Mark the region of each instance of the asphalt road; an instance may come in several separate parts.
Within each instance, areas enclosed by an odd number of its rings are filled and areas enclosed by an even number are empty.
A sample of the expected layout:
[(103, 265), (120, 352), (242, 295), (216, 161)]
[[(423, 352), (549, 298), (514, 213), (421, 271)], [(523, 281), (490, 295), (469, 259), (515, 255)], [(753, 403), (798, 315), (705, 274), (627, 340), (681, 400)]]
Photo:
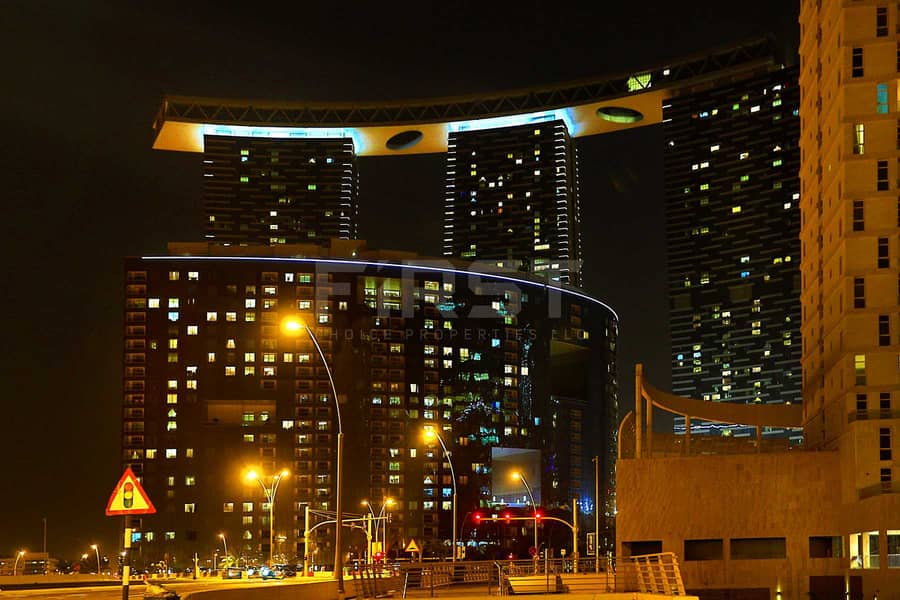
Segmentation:
[[(115, 587), (90, 587), (25, 590), (5, 590), (0, 593), (2, 600), (17, 598), (26, 598), (30, 600), (75, 600), (86, 598), (93, 600), (110, 600), (122, 598), (122, 590), (120, 586)], [(292, 578), (287, 580), (261, 582), (257, 580), (248, 581), (208, 579), (164, 584), (167, 588), (175, 591), (183, 596), (187, 592), (239, 586), (266, 586), (297, 585), (314, 581), (322, 581), (318, 578), (302, 580)], [(129, 599), (142, 599), (147, 586), (139, 581), (129, 586)]]

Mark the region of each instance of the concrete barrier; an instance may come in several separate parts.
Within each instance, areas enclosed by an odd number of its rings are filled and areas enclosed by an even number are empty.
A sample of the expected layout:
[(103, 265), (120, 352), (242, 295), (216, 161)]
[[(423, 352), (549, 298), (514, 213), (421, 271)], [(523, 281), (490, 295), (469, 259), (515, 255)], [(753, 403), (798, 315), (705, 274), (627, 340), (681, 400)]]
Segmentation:
[(258, 585), (249, 584), (226, 588), (183, 592), (181, 596), (183, 600), (338, 600), (337, 582), (333, 580), (325, 581), (309, 581), (293, 583), (262, 583)]

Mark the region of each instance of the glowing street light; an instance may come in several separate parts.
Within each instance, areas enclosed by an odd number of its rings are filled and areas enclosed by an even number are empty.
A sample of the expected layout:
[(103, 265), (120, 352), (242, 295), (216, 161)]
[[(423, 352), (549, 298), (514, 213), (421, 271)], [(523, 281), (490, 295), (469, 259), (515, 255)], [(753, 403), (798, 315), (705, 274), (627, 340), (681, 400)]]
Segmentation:
[[(274, 567), (274, 505), (278, 487), (281, 480), (289, 476), (290, 472), (285, 469), (272, 477), (272, 482), (270, 486), (266, 486), (263, 482), (261, 477), (253, 470), (246, 473), (245, 478), (248, 482), (253, 481), (258, 482), (263, 491), (269, 506), (269, 524), (270, 558), (269, 563), (270, 567)], [(224, 542), (224, 534), (220, 534)]]
[(519, 472), (513, 472), (511, 477), (515, 480), (519, 480), (524, 484), (532, 505), (534, 517), (534, 548), (538, 550), (538, 517), (537, 506), (534, 500), (531, 488), (528, 483), (523, 473)]
[(456, 478), (454, 469), (450, 454), (440, 434), (434, 429), (430, 427), (425, 427), (423, 434), (426, 442), (432, 443), (436, 438), (439, 443), (450, 467), (453, 487), (452, 507), (452, 561), (455, 562), (457, 557), (456, 530), (457, 528), (457, 489)]
[[(386, 527), (387, 518), (384, 518), (386, 508), (392, 506), (397, 503), (391, 498), (389, 497), (385, 499), (377, 516), (376, 515), (372, 506), (367, 500), (363, 500), (361, 504), (367, 507), (373, 519), (376, 523), (375, 530), (375, 542), (379, 542), (379, 527), (383, 528), (382, 547), (382, 551), (386, 551), (387, 538)], [(379, 526), (378, 520), (382, 521)]]
[[(227, 541), (226, 537), (224, 533), (219, 533), (218, 536), (223, 542), (224, 548), (223, 565), (227, 559), (228, 554), (227, 547)], [(270, 520), (270, 527), (271, 525), (272, 524)]]
[(95, 553), (97, 561), (98, 568), (97, 572), (99, 576), (101, 573), (101, 569), (99, 553), (98, 545), (93, 543), (90, 547), (95, 551)]
[(25, 550), (21, 550), (17, 552), (15, 561), (14, 563), (13, 576), (15, 576), (17, 571), (17, 566), (20, 559), (25, 555), (26, 551)]
[(342, 497), (343, 450), (344, 438), (338, 396), (331, 371), (317, 338), (310, 327), (300, 319), (292, 317), (287, 317), (281, 321), (281, 329), (285, 335), (296, 337), (305, 330), (313, 343), (321, 359), (327, 373), (333, 396), (338, 429), (336, 467), (336, 505), (334, 563), (334, 575), (337, 581), (337, 587), (340, 594), (344, 593), (343, 570), (343, 555), (341, 547), (341, 531), (343, 524)]

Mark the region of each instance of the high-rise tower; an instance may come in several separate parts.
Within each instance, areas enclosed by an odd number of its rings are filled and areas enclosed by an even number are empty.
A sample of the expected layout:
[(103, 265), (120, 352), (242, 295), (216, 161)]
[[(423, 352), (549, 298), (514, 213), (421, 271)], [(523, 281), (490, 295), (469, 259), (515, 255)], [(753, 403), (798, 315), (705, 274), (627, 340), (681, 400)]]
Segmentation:
[(551, 280), (579, 285), (580, 281), (579, 261), (581, 256), (580, 223), (577, 187), (576, 151), (565, 122), (560, 119), (486, 130), (450, 132), (448, 145), (444, 222), (444, 255), (474, 260), (498, 261), (509, 267), (546, 276)]
[(358, 202), (354, 146), (352, 138), (315, 138), (293, 139), (205, 135), (203, 158), (205, 227), (207, 240), (232, 244), (261, 244), (322, 243), (330, 238), (353, 239), (357, 237)]
[[(716, 402), (769, 403), (800, 401), (799, 202), (799, 93), (796, 68), (788, 68), (670, 99), (664, 106), (665, 175), (669, 297), (673, 360), (672, 383), (674, 393)], [(706, 433), (714, 426), (708, 423), (694, 423), (694, 432)], [(678, 421), (675, 428), (683, 431), (683, 421)]]
[[(844, 460), (841, 496), (844, 506), (844, 533), (850, 536), (851, 569), (881, 569), (880, 589), (897, 589), (896, 556), (900, 551), (900, 487), (896, 482), (897, 459), (893, 451), (900, 427), (900, 372), (898, 368), (900, 333), (898, 286), (900, 282), (900, 207), (898, 177), (900, 122), (898, 115), (898, 73), (900, 69), (900, 22), (895, 4), (804, 0), (801, 4), (801, 104), (802, 268), (804, 431), (807, 444), (816, 449), (838, 448)], [(887, 548), (888, 560), (881, 558)]]

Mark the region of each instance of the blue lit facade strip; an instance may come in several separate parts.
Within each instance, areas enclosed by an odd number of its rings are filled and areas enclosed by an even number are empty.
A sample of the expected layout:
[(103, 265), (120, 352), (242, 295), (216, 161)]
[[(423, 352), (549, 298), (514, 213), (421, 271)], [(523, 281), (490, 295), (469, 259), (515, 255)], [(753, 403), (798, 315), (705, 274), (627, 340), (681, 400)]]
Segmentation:
[(589, 295), (561, 285), (553, 285), (543, 282), (472, 270), (468, 270), (445, 267), (438, 267), (408, 263), (320, 258), (271, 257), (187, 256), (164, 256), (142, 256), (141, 260), (156, 261), (238, 261), (315, 264), (319, 263), (341, 265), (356, 265), (381, 268), (390, 267), (419, 271), (446, 273), (458, 275), (475, 275), (487, 278), (527, 285), (547, 290), (552, 289), (586, 300), (602, 307), (609, 311), (618, 322), (620, 317), (611, 306), (600, 300)]

